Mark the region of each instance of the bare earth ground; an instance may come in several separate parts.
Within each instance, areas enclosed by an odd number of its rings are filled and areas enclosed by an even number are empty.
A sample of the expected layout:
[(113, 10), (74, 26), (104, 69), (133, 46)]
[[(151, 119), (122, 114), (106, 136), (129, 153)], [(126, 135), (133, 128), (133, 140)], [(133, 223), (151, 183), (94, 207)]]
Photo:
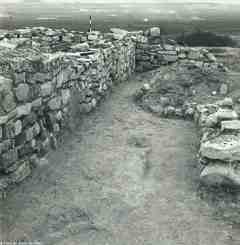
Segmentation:
[(192, 123), (180, 120), (173, 120), (161, 119), (139, 109), (132, 101), (132, 96), (135, 92), (151, 75), (145, 73), (145, 78), (135, 77), (129, 82), (120, 85), (110, 97), (101, 105), (100, 109), (85, 118), (74, 134), (65, 138), (64, 142), (58, 150), (49, 154), (47, 165), (43, 163), (39, 170), (18, 187), (11, 191), (3, 206), (4, 225), (5, 231), (9, 231), (7, 240), (13, 240), (22, 238), (41, 241), (43, 245), (193, 245), (240, 245), (239, 206), (240, 194), (223, 191), (209, 190), (200, 186), (198, 182), (199, 175), (196, 158), (198, 140), (195, 127)]

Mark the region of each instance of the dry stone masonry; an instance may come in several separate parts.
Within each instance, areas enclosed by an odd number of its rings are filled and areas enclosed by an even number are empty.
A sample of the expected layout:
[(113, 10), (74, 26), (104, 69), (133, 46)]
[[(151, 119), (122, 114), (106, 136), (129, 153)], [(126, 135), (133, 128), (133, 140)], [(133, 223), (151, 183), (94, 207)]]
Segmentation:
[(120, 36), (120, 40), (115, 38), (113, 32), (104, 39), (101, 33), (95, 32), (85, 34), (60, 30), (54, 30), (43, 28), (31, 28), (4, 34), (0, 43), (0, 174), (0, 189), (4, 189), (11, 184), (18, 183), (28, 176), (40, 158), (46, 154), (51, 147), (56, 148), (57, 139), (64, 128), (68, 127), (72, 117), (92, 111), (99, 102), (116, 83), (126, 81), (135, 70), (135, 43), (127, 33)]
[[(86, 33), (75, 31), (70, 31), (63, 29), (55, 30), (43, 27), (35, 27), (10, 31), (0, 35), (0, 192), (12, 184), (18, 183), (30, 175), (33, 168), (38, 165), (39, 160), (52, 148), (57, 148), (57, 140), (65, 128), (69, 127), (73, 118), (91, 112), (117, 83), (125, 81), (136, 71), (141, 72), (157, 68), (162, 65), (182, 61), (186, 61), (196, 67), (203, 67), (207, 71), (213, 67), (217, 69), (223, 69), (216, 62), (215, 57), (206, 50), (193, 49), (184, 47), (180, 47), (174, 44), (165, 44), (162, 39), (160, 30), (157, 26), (145, 32), (140, 31), (130, 32), (116, 28), (112, 28), (110, 33), (101, 33), (97, 31)], [(224, 132), (231, 128), (238, 128), (237, 115), (232, 111), (225, 111), (221, 113), (231, 118), (230, 124), (223, 118), (221, 127)], [(201, 146), (201, 152), (202, 158), (210, 158), (216, 153), (210, 143)], [(182, 111), (169, 106), (167, 99), (161, 99), (168, 107), (167, 113), (181, 113)], [(226, 93), (227, 87), (221, 87), (222, 93)], [(193, 115), (193, 109), (189, 108), (188, 113)], [(150, 87), (146, 86), (144, 90), (148, 91)], [(219, 160), (226, 161), (226, 157)], [(232, 155), (226, 152), (226, 156)]]
[(224, 97), (228, 94), (231, 84), (228, 80), (228, 70), (223, 65), (216, 62), (206, 61), (190, 61), (188, 60), (168, 67), (156, 73), (155, 77), (150, 83), (146, 83), (136, 95), (136, 99), (144, 109), (148, 110), (159, 116), (170, 118), (180, 118), (194, 120), (199, 130), (200, 142), (198, 158), (199, 160), (200, 178), (202, 182), (208, 185), (221, 185), (240, 186), (240, 171), (239, 167), (240, 155), (240, 137), (239, 102), (229, 97)]
[(238, 111), (231, 98), (225, 98), (224, 100), (218, 101), (214, 104), (198, 105), (195, 112), (195, 120), (200, 129), (201, 141), (199, 155), (199, 161), (202, 166), (201, 179), (208, 184), (223, 184), (240, 185), (240, 173), (239, 169), (240, 153), (240, 123)]

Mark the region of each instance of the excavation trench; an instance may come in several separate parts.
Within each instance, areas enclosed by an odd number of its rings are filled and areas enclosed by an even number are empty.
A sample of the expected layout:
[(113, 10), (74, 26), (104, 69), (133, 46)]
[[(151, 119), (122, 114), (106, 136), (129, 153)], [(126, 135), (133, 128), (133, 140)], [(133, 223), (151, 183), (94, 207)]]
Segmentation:
[(5, 240), (39, 241), (45, 245), (62, 244), (91, 245), (113, 244), (120, 245), (157, 245), (161, 244), (176, 245), (231, 245), (240, 243), (240, 236), (236, 214), (238, 194), (220, 192), (216, 195), (199, 187), (198, 179), (199, 173), (196, 156), (198, 147), (198, 139), (194, 124), (189, 121), (161, 119), (142, 110), (133, 103), (133, 95), (147, 79), (151, 78), (151, 72), (134, 78), (127, 82), (119, 85), (99, 109), (83, 119), (75, 133), (65, 138), (61, 146), (54, 152), (49, 153), (48, 160), (42, 162), (41, 166), (23, 183), (10, 192), (6, 200), (2, 203), (3, 217), (3, 233)]

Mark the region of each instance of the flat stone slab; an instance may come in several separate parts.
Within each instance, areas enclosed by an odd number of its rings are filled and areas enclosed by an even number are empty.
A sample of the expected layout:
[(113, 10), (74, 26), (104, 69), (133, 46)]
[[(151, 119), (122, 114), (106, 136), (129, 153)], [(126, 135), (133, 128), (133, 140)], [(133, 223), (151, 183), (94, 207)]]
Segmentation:
[(210, 165), (205, 167), (201, 173), (200, 177), (201, 181), (208, 185), (225, 185), (236, 186), (240, 186), (240, 173), (228, 164), (229, 165), (224, 165), (217, 164), (213, 165)]
[(219, 109), (216, 113), (216, 115), (219, 121), (226, 120), (231, 120), (236, 119), (238, 118), (238, 114), (233, 110), (227, 109)]
[(240, 136), (230, 135), (222, 135), (212, 140), (201, 143), (200, 152), (202, 156), (207, 158), (210, 159), (226, 161), (230, 160), (231, 161), (240, 160)]
[(221, 129), (222, 131), (226, 130), (239, 131), (240, 129), (240, 120), (231, 120), (229, 121), (222, 121), (221, 124)]

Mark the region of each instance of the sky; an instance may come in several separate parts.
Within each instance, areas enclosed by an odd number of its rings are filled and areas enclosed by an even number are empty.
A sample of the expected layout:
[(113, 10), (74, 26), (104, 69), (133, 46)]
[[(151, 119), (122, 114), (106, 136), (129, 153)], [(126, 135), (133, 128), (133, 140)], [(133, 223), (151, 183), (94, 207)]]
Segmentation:
[(228, 4), (240, 4), (240, 0), (0, 0), (0, 6), (2, 5), (14, 3), (29, 2), (27, 3), (33, 2), (35, 3), (39, 1), (43, 4), (46, 3), (50, 3), (54, 4), (61, 3), (79, 3), (79, 4), (83, 3), (88, 4), (101, 3), (107, 3), (111, 4), (116, 3), (123, 3), (130, 4), (135, 3), (133, 4), (147, 3), (151, 4), (158, 3), (163, 3), (165, 4), (174, 2), (181, 3), (195, 3), (193, 2), (202, 3), (200, 2), (207, 3), (211, 3)]
[[(61, 1), (62, 2), (67, 2), (65, 3), (72, 2), (77, 2), (81, 3), (82, 2), (93, 3), (97, 3), (101, 2), (106, 3), (128, 2), (134, 3), (138, 4), (136, 3), (150, 2), (147, 0), (40, 0), (39, 1), (44, 2), (57, 3)], [(239, 3), (240, 1), (240, 0), (151, 0), (151, 2), (155, 2), (159, 3), (161, 2), (165, 3), (170, 2), (202, 2), (207, 2), (212, 3), (210, 2), (219, 3)], [(25, 0), (0, 0), (0, 3), (17, 3), (22, 2)], [(31, 1), (36, 2), (38, 1), (38, 0), (33, 0)], [(30, 2), (31, 0), (29, 0), (27, 1)]]

